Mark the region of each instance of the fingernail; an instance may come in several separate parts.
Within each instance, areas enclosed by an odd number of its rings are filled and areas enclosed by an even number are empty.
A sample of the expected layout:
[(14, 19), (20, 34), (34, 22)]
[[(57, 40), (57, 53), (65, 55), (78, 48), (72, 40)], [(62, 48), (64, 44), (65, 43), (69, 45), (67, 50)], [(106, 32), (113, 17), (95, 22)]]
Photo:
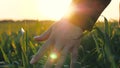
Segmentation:
[(30, 62), (30, 64), (34, 64), (34, 59), (32, 58)]
[(35, 36), (33, 37), (34, 39), (39, 37), (40, 36)]

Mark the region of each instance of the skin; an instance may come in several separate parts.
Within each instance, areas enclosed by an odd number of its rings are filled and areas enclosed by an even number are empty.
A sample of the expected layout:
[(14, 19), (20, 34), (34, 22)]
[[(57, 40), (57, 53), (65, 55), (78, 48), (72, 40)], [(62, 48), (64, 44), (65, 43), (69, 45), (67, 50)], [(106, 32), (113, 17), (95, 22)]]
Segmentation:
[[(71, 53), (71, 63), (70, 68), (75, 68), (75, 65), (77, 61), (78, 55), (78, 50), (80, 45), (80, 41), (82, 34), (85, 30), (92, 30), (92, 28), (96, 21), (100, 15), (110, 2), (110, 0), (92, 0), (94, 1), (90, 0), (73, 0), (72, 5), (73, 8), (74, 6), (74, 10), (71, 15), (72, 16), (66, 17), (64, 17), (59, 21), (54, 24), (45, 32), (41, 35), (40, 36), (36, 36), (34, 39), (37, 41), (42, 41), (46, 40), (46, 41), (34, 56), (31, 60), (30, 63), (33, 64), (37, 62), (44, 54), (45, 52), (51, 48), (52, 48), (52, 52), (55, 52), (58, 56), (59, 60), (58, 58), (56, 64), (55, 68), (62, 68), (62, 66), (65, 60), (67, 54), (70, 53)], [(45, 68), (52, 68), (52, 66), (55, 62), (56, 61), (51, 61), (51, 57), (50, 59), (49, 57), (44, 67)]]
[[(57, 22), (51, 27), (49, 28), (51, 29), (47, 29), (49, 30), (45, 32), (40, 36), (35, 37), (36, 42), (37, 41), (40, 41), (47, 40), (46, 43), (43, 44), (41, 48), (41, 49), (38, 50), (38, 52), (33, 58), (30, 63), (32, 64), (37, 62), (43, 55), (47, 50), (52, 47), (53, 48), (53, 52), (55, 52), (60, 55), (58, 56), (59, 58), (59, 59), (57, 63), (56, 62), (56, 67), (54, 68), (62, 68), (60, 67), (64, 64), (63, 63), (65, 60), (67, 54), (70, 53), (72, 54), (72, 58), (76, 60), (73, 60), (71, 63), (71, 64), (75, 62), (77, 62), (77, 54), (78, 56), (77, 52), (79, 51), (77, 51), (79, 47), (80, 39), (77, 38), (81, 36), (83, 31), (82, 31), (80, 27), (77, 27), (71, 23), (67, 22), (69, 21), (62, 20), (58, 22)], [(48, 58), (48, 61), (46, 63), (44, 68), (51, 68), (53, 63), (55, 62), (53, 60), (52, 63), (50, 58)]]

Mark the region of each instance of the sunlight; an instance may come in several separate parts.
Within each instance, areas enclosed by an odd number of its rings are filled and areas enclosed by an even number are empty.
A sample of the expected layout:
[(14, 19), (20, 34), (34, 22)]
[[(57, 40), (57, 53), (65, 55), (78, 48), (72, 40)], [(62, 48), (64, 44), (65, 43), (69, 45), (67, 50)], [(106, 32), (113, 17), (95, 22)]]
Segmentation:
[(57, 20), (61, 19), (62, 16), (66, 13), (67, 13), (68, 8), (72, 0), (39, 0), (39, 10), (43, 16), (49, 18), (47, 19)]
[(57, 55), (55, 53), (51, 53), (50, 56), (50, 58), (54, 60), (55, 59), (57, 59)]

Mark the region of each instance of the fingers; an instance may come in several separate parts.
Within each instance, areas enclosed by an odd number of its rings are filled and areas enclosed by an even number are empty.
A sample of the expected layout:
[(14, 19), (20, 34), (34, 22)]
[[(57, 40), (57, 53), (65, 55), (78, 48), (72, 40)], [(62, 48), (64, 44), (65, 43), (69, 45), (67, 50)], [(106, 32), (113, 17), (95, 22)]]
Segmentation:
[(42, 34), (40, 36), (36, 36), (33, 38), (37, 41), (43, 41), (49, 38), (50, 35), (52, 31), (52, 27), (50, 28)]
[(54, 31), (53, 28), (55, 28), (57, 24), (58, 23), (56, 23), (52, 25), (49, 29), (39, 36), (35, 36), (34, 39), (37, 41), (43, 41), (48, 39), (51, 35), (52, 31)]
[(44, 67), (45, 68), (52, 68), (52, 67), (54, 63), (55, 62), (51, 62), (51, 58), (49, 57)]
[(71, 61), (70, 68), (75, 68), (75, 63), (77, 62), (78, 56), (78, 52), (79, 46), (78, 48), (77, 46), (73, 48), (71, 54)]
[(38, 51), (35, 56), (31, 59), (30, 64), (33, 64), (37, 62), (44, 54), (48, 49), (52, 47), (54, 43), (53, 39), (48, 39), (42, 46)]
[(69, 52), (70, 54), (70, 50), (73, 46), (73, 44), (74, 43), (70, 42), (66, 44), (65, 45), (62, 49), (61, 51), (60, 58), (59, 58), (55, 68), (62, 68), (63, 65), (67, 55), (68, 55)]
[(59, 58), (57, 63), (55, 67), (56, 68), (62, 68), (63, 65), (67, 55), (69, 52), (68, 46), (66, 49), (66, 47), (61, 51), (61, 55), (60, 58)]
[[(57, 56), (57, 58), (51, 57), (51, 55), (50, 56), (46, 63), (44, 68), (51, 68), (53, 64), (57, 61), (59, 63), (56, 64), (56, 68), (61, 68), (62, 65), (65, 59), (66, 55), (66, 53), (69, 51), (65, 49), (61, 49), (64, 48), (62, 43), (61, 45), (60, 42), (57, 42), (54, 46), (54, 48), (51, 54), (52, 54), (52, 53)], [(61, 52), (61, 50), (62, 50), (62, 51)], [(61, 55), (61, 56), (60, 57), (60, 55)]]
[(50, 33), (52, 33), (52, 28), (56, 25), (52, 25), (48, 30), (41, 35), (40, 36), (36, 36), (33, 38), (37, 41), (43, 41), (47, 39), (48, 39), (45, 44), (43, 44), (41, 48), (40, 48), (35, 56), (31, 59), (30, 63), (33, 64), (37, 62), (43, 55), (47, 50), (53, 46), (54, 42), (54, 36)]
[(48, 59), (44, 67), (45, 68), (52, 68), (53, 64), (58, 60), (60, 53), (55, 49), (53, 49), (53, 50), (50, 54)]

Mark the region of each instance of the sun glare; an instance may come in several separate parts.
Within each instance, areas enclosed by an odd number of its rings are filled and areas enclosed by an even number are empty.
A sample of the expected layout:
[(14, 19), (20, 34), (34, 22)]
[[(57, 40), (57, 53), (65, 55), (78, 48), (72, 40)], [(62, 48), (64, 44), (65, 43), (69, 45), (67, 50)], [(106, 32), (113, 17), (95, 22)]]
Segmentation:
[(62, 16), (66, 13), (67, 13), (68, 7), (69, 7), (72, 0), (40, 0), (39, 3), (39, 9), (41, 13), (43, 16), (49, 18), (47, 19), (57, 20), (61, 19)]
[(56, 59), (57, 57), (58, 56), (54, 53), (50, 54), (50, 56), (51, 59)]

